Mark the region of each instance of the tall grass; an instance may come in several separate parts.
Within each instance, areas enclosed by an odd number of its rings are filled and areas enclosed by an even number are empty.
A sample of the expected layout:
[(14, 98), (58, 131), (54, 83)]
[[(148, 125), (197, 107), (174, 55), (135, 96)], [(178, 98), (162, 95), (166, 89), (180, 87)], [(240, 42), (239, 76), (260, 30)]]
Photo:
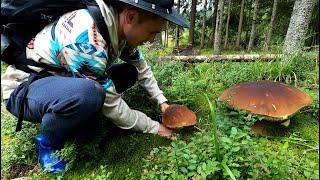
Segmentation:
[(210, 109), (211, 121), (212, 125), (212, 129), (214, 140), (214, 144), (216, 148), (216, 152), (218, 161), (221, 161), (222, 159), (220, 152), (220, 146), (219, 139), (217, 133), (216, 115), (215, 109), (216, 109), (215, 105), (214, 104), (213, 106), (207, 95), (205, 95), (209, 105)]
[(206, 98), (210, 108), (211, 121), (212, 125), (212, 130), (214, 139), (214, 143), (216, 150), (217, 160), (222, 163), (221, 164), (224, 169), (228, 174), (232, 180), (236, 180), (236, 179), (232, 172), (229, 168), (226, 163), (226, 161), (222, 160), (222, 156), (220, 152), (220, 145), (219, 138), (217, 132), (216, 115), (216, 106), (214, 102), (213, 105), (207, 95), (205, 95)]

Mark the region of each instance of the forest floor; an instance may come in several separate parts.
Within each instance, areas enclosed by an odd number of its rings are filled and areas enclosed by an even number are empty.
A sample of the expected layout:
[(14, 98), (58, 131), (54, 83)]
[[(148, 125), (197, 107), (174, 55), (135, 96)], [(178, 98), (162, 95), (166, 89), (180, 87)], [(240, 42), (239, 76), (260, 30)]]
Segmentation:
[[(39, 131), (39, 124), (24, 122), (22, 132), (14, 133), (16, 118), (9, 114), (1, 103), (1, 179), (10, 179), (20, 177), (27, 177), (31, 179), (168, 179), (227, 179), (232, 178), (243, 179), (319, 179), (319, 79), (318, 62), (314, 57), (316, 52), (305, 52), (303, 61), (299, 55), (293, 57), (285, 63), (281, 63), (277, 60), (269, 62), (225, 62), (197, 63), (193, 64), (177, 62), (159, 62), (157, 58), (168, 54), (172, 50), (160, 49), (151, 52), (146, 46), (143, 51), (150, 64), (161, 89), (169, 100), (170, 104), (183, 104), (196, 112), (198, 121), (197, 128), (187, 128), (176, 132), (174, 140), (169, 140), (153, 135), (121, 130), (105, 120), (95, 127), (90, 127), (94, 133), (81, 139), (70, 139), (58, 154), (69, 162), (68, 169), (65, 173), (53, 175), (41, 171), (37, 159), (33, 138)], [(262, 119), (253, 115), (231, 110), (216, 101), (223, 90), (237, 83), (257, 80), (274, 80), (297, 86), (312, 97), (313, 101), (312, 105), (304, 109), (291, 118), (291, 124), (286, 128), (279, 128), (280, 133), (274, 136), (255, 136), (251, 130), (252, 123)], [(157, 105), (149, 101), (148, 96), (138, 85), (124, 93), (123, 97), (131, 108), (140, 110), (156, 120), (161, 121), (160, 109)], [(205, 97), (206, 94), (212, 103), (216, 104), (215, 111), (216, 119), (210, 116), (211, 110)], [(219, 139), (219, 145), (214, 142), (212, 121), (217, 123), (217, 132)], [(220, 147), (221, 159), (216, 151), (216, 147)], [(2, 65), (2, 74), (5, 69)]]

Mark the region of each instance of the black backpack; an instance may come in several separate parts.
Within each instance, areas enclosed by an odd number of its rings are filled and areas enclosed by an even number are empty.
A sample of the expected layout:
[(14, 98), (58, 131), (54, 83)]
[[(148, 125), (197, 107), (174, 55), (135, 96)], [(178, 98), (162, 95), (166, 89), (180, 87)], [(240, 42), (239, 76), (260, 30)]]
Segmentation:
[[(34, 72), (26, 66), (29, 65), (47, 68), (47, 70), (58, 71), (62, 71), (62, 69), (55, 67), (37, 63), (34, 61), (26, 59), (25, 49), (30, 40), (48, 24), (54, 21), (64, 13), (79, 9), (87, 8), (95, 21), (98, 29), (107, 43), (109, 40), (108, 31), (98, 6), (94, 0), (4, 0), (1, 4), (1, 40), (1, 60), (9, 64), (14, 64), (16, 68), (28, 72)], [(7, 47), (4, 47), (4, 43), (7, 38), (9, 43)]]
[[(67, 12), (74, 11), (72, 10), (87, 8), (90, 14), (93, 18), (101, 35), (107, 43), (110, 42), (108, 34), (108, 30), (98, 6), (94, 0), (20, 0), (4, 0), (1, 4), (1, 60), (9, 64), (13, 64), (18, 69), (31, 73), (27, 82), (27, 87), (34, 81), (46, 74), (47, 71), (53, 71), (60, 72), (65, 70), (61, 68), (42, 64), (26, 58), (26, 47), (30, 40), (48, 24), (56, 20), (60, 16)], [(24, 102), (28, 92), (28, 88), (24, 88), (23, 97), (21, 100), (19, 109), (18, 122), (16, 128), (16, 132), (21, 130), (24, 113)], [(28, 68), (28, 65), (45, 68), (39, 74)], [(4, 41), (8, 39), (7, 43)]]

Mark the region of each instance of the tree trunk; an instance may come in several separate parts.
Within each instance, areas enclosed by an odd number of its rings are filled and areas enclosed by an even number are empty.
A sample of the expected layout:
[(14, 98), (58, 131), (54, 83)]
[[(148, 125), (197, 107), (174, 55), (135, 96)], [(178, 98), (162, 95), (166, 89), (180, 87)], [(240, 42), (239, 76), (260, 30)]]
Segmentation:
[(223, 16), (224, 0), (219, 0), (219, 3), (217, 13), (216, 25), (215, 32), (214, 49), (213, 55), (217, 55), (221, 54), (220, 43), (221, 45), (221, 36), (222, 28)]
[[(244, 39), (240, 40), (240, 47), (244, 49), (247, 49), (248, 47), (248, 43), (250, 39), (250, 35), (251, 31), (252, 21), (248, 19), (244, 19), (242, 27), (243, 27), (242, 30), (242, 35), (245, 30), (244, 37)], [(252, 17), (253, 10), (252, 7), (249, 7), (247, 15), (247, 17)], [(247, 0), (246, 3), (249, 4), (253, 4), (253, 1), (255, 0)]]
[(166, 46), (169, 47), (169, 24), (167, 21), (166, 27), (166, 31), (167, 31), (165, 39)]
[(242, 0), (241, 3), (240, 17), (238, 27), (237, 39), (236, 44), (236, 48), (240, 48), (240, 42), (242, 30), (243, 17), (244, 9), (245, 0)]
[(206, 10), (207, 4), (207, 0), (204, 0), (204, 4), (203, 15), (203, 20), (202, 24), (201, 39), (200, 48), (203, 48), (204, 46), (205, 31), (206, 25), (206, 12), (207, 8)]
[(228, 0), (228, 13), (227, 17), (226, 30), (225, 38), (224, 45), (224, 49), (228, 48), (227, 47), (228, 40), (229, 26), (230, 17), (231, 5), (231, 0)]
[(192, 0), (191, 13), (190, 21), (189, 36), (189, 44), (193, 46), (194, 42), (194, 38), (195, 26), (196, 10), (196, 8), (197, 0)]
[(212, 35), (211, 40), (213, 46), (214, 43), (214, 35), (216, 23), (216, 19), (218, 6), (218, 0), (213, 0), (213, 13), (212, 28)]
[(274, 0), (273, 4), (273, 8), (272, 12), (271, 19), (269, 26), (268, 31), (266, 35), (265, 50), (266, 51), (268, 51), (270, 48), (271, 39), (274, 26), (275, 22), (276, 14), (277, 10), (278, 0)]
[(179, 43), (180, 33), (180, 29), (178, 25), (176, 27), (176, 34), (175, 41), (176, 39), (175, 43), (175, 47), (179, 47)]
[[(180, 32), (178, 24), (176, 27), (176, 42), (175, 47), (179, 47), (179, 44)], [(178, 0), (177, 5), (177, 10), (179, 14), (180, 12), (180, 0)]]
[(289, 26), (287, 32), (286, 36), (283, 50), (283, 54), (288, 55), (290, 55), (294, 53), (299, 50), (303, 45), (305, 36), (308, 29), (308, 27), (310, 20), (311, 15), (315, 2), (314, 0), (296, 0), (294, 6)]
[(257, 20), (258, 10), (259, 0), (255, 0), (254, 3), (254, 9), (253, 16), (252, 27), (250, 37), (248, 48), (248, 49), (246, 50), (251, 51), (252, 47), (253, 47), (253, 43), (256, 35), (256, 26)]
[(153, 44), (157, 46), (160, 45), (162, 45), (162, 33), (157, 33), (159, 34), (156, 34), (155, 38), (155, 42)]
[[(162, 40), (163, 46), (166, 47), (166, 37), (167, 29), (165, 27), (165, 30), (163, 32), (164, 36), (164, 40)], [(162, 37), (163, 39), (163, 34)]]

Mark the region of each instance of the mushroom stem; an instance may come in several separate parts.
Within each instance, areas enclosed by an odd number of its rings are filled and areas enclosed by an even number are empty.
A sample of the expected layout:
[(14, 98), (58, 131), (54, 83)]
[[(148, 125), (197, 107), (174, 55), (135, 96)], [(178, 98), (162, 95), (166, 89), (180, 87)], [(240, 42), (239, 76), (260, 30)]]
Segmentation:
[(290, 124), (290, 119), (287, 120), (280, 124), (286, 127), (288, 127)]

